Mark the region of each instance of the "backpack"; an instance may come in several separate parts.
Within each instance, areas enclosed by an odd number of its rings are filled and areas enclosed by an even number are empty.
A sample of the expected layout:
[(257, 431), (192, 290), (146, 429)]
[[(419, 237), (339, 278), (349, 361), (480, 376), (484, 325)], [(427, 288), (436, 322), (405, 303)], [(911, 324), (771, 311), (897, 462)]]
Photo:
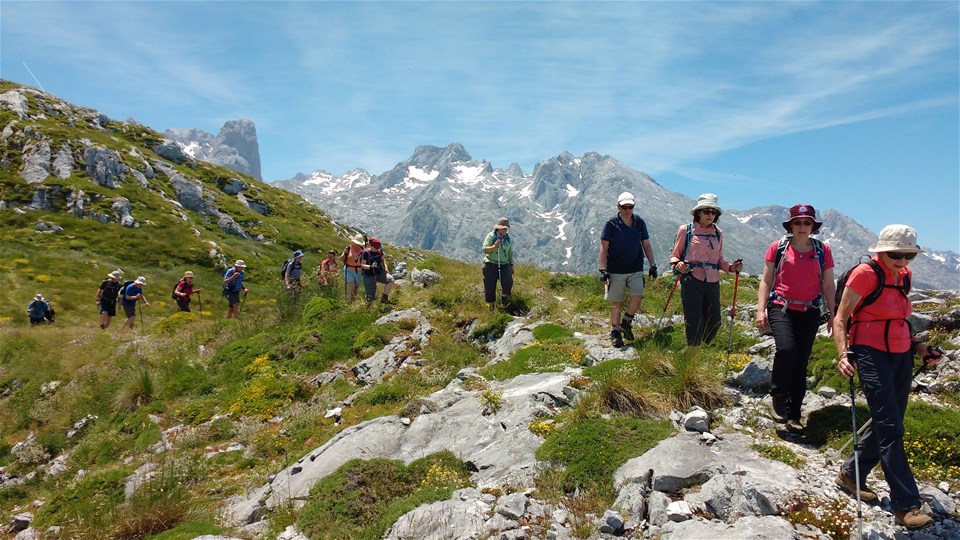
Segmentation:
[[(686, 260), (686, 253), (692, 238), (694, 235), (693, 231), (694, 225), (692, 221), (686, 225), (686, 234), (684, 246), (680, 258), (681, 262)], [(695, 236), (704, 236), (711, 237), (715, 236), (719, 244), (721, 241), (721, 231), (714, 224), (715, 234), (710, 235), (698, 234)], [(698, 263), (702, 266), (716, 266), (711, 264), (710, 264)]]
[(293, 262), (293, 259), (287, 259), (283, 264), (280, 271), (280, 277), (281, 281), (284, 281), (284, 277), (288, 269)]
[(877, 277), (878, 281), (877, 287), (861, 299), (860, 303), (855, 307), (845, 324), (847, 329), (851, 326), (856, 314), (863, 309), (878, 300), (882, 293), (884, 288), (891, 288), (897, 290), (906, 297), (911, 289), (911, 279), (909, 273), (905, 275), (901, 286), (884, 284), (884, 277), (883, 272), (879, 264), (871, 258), (864, 262), (861, 257), (861, 261), (845, 271), (840, 275), (837, 281), (835, 300), (838, 307), (848, 279), (853, 270), (863, 264), (867, 264), (874, 272)]
[(122, 285), (120, 291), (117, 296), (117, 301), (122, 302), (125, 300), (127, 286), (134, 284), (134, 280), (125, 280)]
[(180, 287), (183, 282), (183, 280), (179, 280), (174, 286), (172, 291), (171, 296), (173, 300), (179, 300), (179, 298), (176, 293), (177, 289)]
[[(770, 287), (770, 293), (771, 297), (775, 296), (775, 287), (783, 259), (791, 237), (791, 235), (784, 235), (781, 239), (778, 244), (775, 255), (773, 281)], [(819, 263), (820, 276), (823, 275), (825, 260), (825, 250), (822, 242), (816, 238), (811, 238), (815, 253)]]

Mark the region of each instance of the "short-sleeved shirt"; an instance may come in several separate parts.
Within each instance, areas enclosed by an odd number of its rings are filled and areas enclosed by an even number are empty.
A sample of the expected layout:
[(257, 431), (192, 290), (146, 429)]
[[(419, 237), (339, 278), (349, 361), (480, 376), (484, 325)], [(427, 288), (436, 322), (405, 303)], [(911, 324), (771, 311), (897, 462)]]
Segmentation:
[(321, 261), (320, 268), (322, 272), (336, 272), (338, 269), (338, 263), (336, 259), (325, 259)]
[[(788, 243), (783, 256), (778, 274), (774, 278), (775, 282), (773, 291), (779, 297), (783, 297), (795, 302), (811, 302), (821, 295), (821, 274), (820, 265), (815, 248), (811, 247), (810, 251), (798, 252)], [(834, 262), (831, 249), (827, 244), (823, 244), (824, 256), (823, 271), (834, 268)], [(776, 259), (776, 252), (780, 240), (771, 243), (765, 254), (765, 260), (774, 263)], [(804, 305), (788, 304), (789, 309), (804, 310)], [(779, 305), (784, 303), (775, 298), (772, 303)]]
[(361, 273), (365, 276), (374, 276), (381, 272), (385, 272), (384, 267), (384, 252), (380, 249), (366, 249), (361, 253), (361, 257), (362, 264), (371, 265), (376, 264), (377, 268), (373, 269), (363, 269)]
[[(905, 319), (913, 312), (910, 300), (896, 289), (885, 287), (877, 300), (856, 313), (851, 330), (851, 345), (865, 345), (876, 349), (893, 353), (908, 352), (912, 347), (910, 329)], [(875, 272), (866, 264), (859, 264), (849, 275), (845, 287), (852, 290), (864, 298), (876, 289), (878, 282)], [(912, 275), (909, 268), (904, 268), (895, 275), (884, 264), (879, 261), (879, 257), (874, 257), (882, 269), (885, 284), (889, 285), (902, 286), (905, 276)]]
[[(242, 291), (244, 287), (243, 286), (244, 272), (240, 270), (238, 277), (226, 284), (227, 291), (237, 292)], [(236, 271), (236, 267), (230, 267), (226, 272), (224, 276), (225, 281), (238, 272)]]
[(103, 281), (99, 287), (100, 293), (100, 298), (102, 301), (115, 302), (122, 288), (122, 284), (116, 281), (109, 279)]
[(302, 261), (293, 260), (288, 267), (288, 279), (293, 280), (298, 280), (301, 278), (302, 270)]
[(495, 229), (485, 237), (483, 244), (483, 248), (492, 246), (499, 237), (501, 246), (489, 253), (484, 253), (484, 262), (501, 265), (505, 265), (510, 263), (512, 259), (512, 240), (508, 233), (500, 236)]
[(644, 254), (642, 241), (649, 239), (649, 235), (645, 222), (637, 215), (633, 213), (633, 226), (627, 226), (618, 214), (606, 222), (601, 235), (601, 241), (608, 241), (607, 258), (607, 271), (612, 274), (626, 274), (644, 271)]
[(140, 287), (135, 284), (131, 284), (126, 287), (123, 293), (124, 294), (122, 302), (125, 305), (135, 305), (138, 299), (129, 300), (125, 297), (130, 296), (139, 296), (142, 292), (142, 287)]
[(45, 302), (37, 300), (35, 300), (28, 304), (29, 317), (33, 319), (42, 319), (45, 315), (49, 309), (49, 305)]
[(183, 279), (177, 283), (177, 289), (186, 296), (182, 297), (178, 296), (177, 300), (181, 301), (190, 302), (190, 296), (193, 292), (193, 284), (185, 279)]
[[(684, 247), (687, 241), (687, 225), (681, 225), (678, 230), (676, 241), (671, 254), (671, 259), (684, 260), (692, 264), (691, 275), (699, 280), (711, 283), (720, 281), (720, 270), (730, 271), (730, 264), (723, 259), (722, 248), (722, 231), (712, 223), (709, 229), (694, 221), (689, 244), (684, 255)], [(697, 265), (697, 263), (708, 263), (708, 266)]]

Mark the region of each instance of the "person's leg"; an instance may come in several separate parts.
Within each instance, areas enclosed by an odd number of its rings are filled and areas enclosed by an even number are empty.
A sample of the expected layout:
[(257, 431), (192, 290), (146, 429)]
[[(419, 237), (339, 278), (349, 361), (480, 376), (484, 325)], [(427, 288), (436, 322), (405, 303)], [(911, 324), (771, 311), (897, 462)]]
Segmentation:
[(791, 383), (790, 378), (793, 372), (792, 367), (796, 360), (796, 344), (792, 320), (780, 307), (771, 303), (767, 306), (768, 322), (775, 341), (775, 351), (770, 392), (773, 402), (774, 416), (777, 421), (786, 421), (789, 413), (789, 402)]
[(496, 300), (497, 266), (487, 263), (483, 263), (482, 272), (484, 291), (484, 299), (486, 304), (491, 305), (496, 302)]
[(688, 346), (699, 346), (702, 340), (703, 316), (703, 297), (702, 292), (697, 285), (698, 281), (690, 276), (686, 276), (681, 279), (680, 291), (681, 305), (683, 310), (685, 322), (685, 332), (686, 342)]
[(790, 419), (799, 421), (801, 417), (801, 408), (807, 389), (807, 372), (809, 359), (819, 325), (819, 309), (809, 309), (805, 311), (788, 311), (794, 330), (795, 354), (794, 360), (791, 366), (791, 373), (788, 380), (789, 388), (788, 393), (790, 401)]
[(512, 266), (502, 266), (500, 275), (501, 283), (501, 296), (504, 303), (507, 303), (505, 299), (510, 298), (512, 291), (513, 281)]
[(368, 302), (372, 302), (376, 297), (376, 293), (377, 281), (375, 275), (363, 275), (363, 281), (365, 296), (365, 300)]
[(715, 337), (722, 325), (721, 320), (720, 292), (720, 283), (716, 282), (710, 283), (702, 282), (700, 286), (702, 290), (703, 306), (702, 304), (704, 331), (703, 342), (710, 343)]

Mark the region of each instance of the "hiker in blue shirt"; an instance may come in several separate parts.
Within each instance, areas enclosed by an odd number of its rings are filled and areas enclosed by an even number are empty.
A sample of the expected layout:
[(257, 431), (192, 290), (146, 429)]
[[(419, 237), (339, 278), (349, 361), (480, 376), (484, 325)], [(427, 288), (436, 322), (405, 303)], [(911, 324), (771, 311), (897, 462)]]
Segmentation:
[(235, 262), (234, 266), (226, 271), (223, 282), (224, 289), (224, 293), (228, 301), (228, 308), (227, 319), (236, 318), (239, 313), (240, 297), (241, 291), (245, 295), (249, 290), (243, 286), (246, 263), (241, 259)]
[(123, 291), (121, 305), (127, 318), (121, 327), (129, 327), (132, 331), (135, 323), (137, 308), (136, 308), (138, 300), (142, 300), (145, 307), (150, 305), (143, 293), (143, 287), (146, 283), (144, 276), (139, 276), (135, 281), (126, 287)]
[(31, 325), (35, 325), (43, 323), (47, 321), (47, 315), (51, 308), (48, 302), (43, 298), (42, 294), (39, 293), (35, 295), (35, 299), (28, 304), (27, 309), (28, 314)]
[[(618, 214), (606, 222), (602, 232), (599, 260), (600, 279), (606, 286), (605, 298), (611, 302), (611, 341), (614, 347), (622, 347), (624, 338), (633, 340), (632, 324), (634, 316), (640, 307), (644, 291), (643, 271), (645, 254), (650, 263), (649, 276), (655, 279), (658, 275), (657, 269), (645, 222), (633, 212), (636, 200), (630, 192), (624, 192), (619, 195), (617, 202)], [(621, 311), (627, 290), (630, 295), (630, 301), (622, 319)]]
[(299, 292), (302, 288), (301, 279), (303, 265), (302, 261), (304, 254), (300, 249), (293, 253), (292, 257), (293, 261), (288, 264), (284, 276), (284, 280), (285, 288), (292, 297), (296, 298)]

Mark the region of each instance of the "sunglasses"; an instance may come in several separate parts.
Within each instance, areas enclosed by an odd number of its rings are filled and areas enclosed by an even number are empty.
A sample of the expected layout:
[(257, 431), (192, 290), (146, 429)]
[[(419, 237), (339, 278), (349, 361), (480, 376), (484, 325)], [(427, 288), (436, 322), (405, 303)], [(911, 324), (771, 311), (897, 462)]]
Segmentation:
[(790, 223), (793, 224), (803, 226), (811, 226), (815, 223), (811, 220), (795, 220)]
[(709, 208), (698, 210), (702, 214), (716, 214), (720, 213), (717, 210)]
[(894, 260), (898, 260), (905, 259), (909, 261), (913, 260), (917, 254), (915, 253), (907, 253), (887, 252), (886, 254), (890, 259)]
[(620, 205), (620, 208), (629, 210), (634, 208), (634, 205)]

